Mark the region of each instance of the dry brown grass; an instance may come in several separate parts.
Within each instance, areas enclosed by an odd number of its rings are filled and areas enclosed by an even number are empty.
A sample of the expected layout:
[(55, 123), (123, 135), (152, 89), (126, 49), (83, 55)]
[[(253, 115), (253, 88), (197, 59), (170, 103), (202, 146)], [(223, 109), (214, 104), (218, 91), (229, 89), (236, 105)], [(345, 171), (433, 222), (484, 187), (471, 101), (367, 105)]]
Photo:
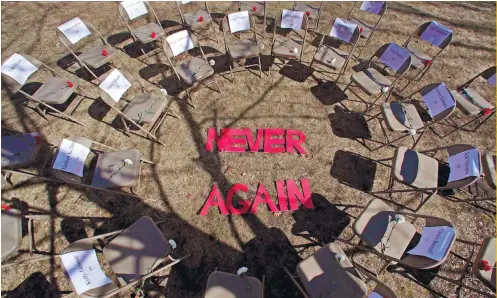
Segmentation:
[[(236, 73), (234, 85), (227, 80), (229, 75), (224, 71), (217, 77), (225, 95), (204, 88), (195, 93), (197, 110), (186, 105), (183, 91), (170, 106), (181, 115), (182, 119), (167, 118), (157, 133), (167, 146), (160, 146), (137, 136), (128, 138), (111, 125), (117, 114), (106, 113), (101, 122), (90, 116), (88, 111), (102, 111), (98, 100), (85, 100), (75, 114), (85, 127), (50, 116), (50, 124), (33, 111), (20, 106), (2, 87), (2, 125), (21, 132), (39, 131), (52, 145), (69, 136), (80, 135), (119, 148), (138, 148), (145, 157), (154, 161), (157, 165), (143, 169), (142, 180), (145, 200), (98, 193), (100, 201), (85, 191), (71, 187), (42, 183), (23, 183), (23, 178), (13, 178), (18, 187), (12, 189), (3, 185), (2, 202), (23, 201), (35, 210), (61, 215), (50, 220), (41, 220), (36, 223), (37, 250), (45, 252), (59, 252), (70, 242), (85, 234), (89, 235), (124, 228), (143, 215), (168, 222), (161, 230), (179, 244), (177, 255), (192, 254), (190, 258), (171, 272), (170, 278), (159, 286), (151, 284), (146, 286), (150, 297), (200, 297), (210, 273), (216, 268), (230, 272), (247, 265), (250, 275), (266, 276), (266, 297), (291, 297), (299, 295), (282, 270), (283, 265), (294, 268), (298, 261), (314, 252), (317, 246), (297, 250), (291, 246), (304, 245), (309, 241), (296, 235), (298, 231), (309, 231), (321, 241), (330, 241), (330, 235), (343, 231), (343, 237), (351, 234), (350, 223), (360, 210), (348, 209), (344, 213), (336, 205), (364, 205), (373, 197), (360, 190), (374, 181), (373, 190), (386, 187), (389, 169), (354, 157), (351, 153), (374, 159), (392, 156), (393, 148), (371, 152), (345, 134), (360, 130), (354, 119), (341, 112), (338, 105), (328, 105), (330, 90), (324, 89), (319, 94), (329, 94), (324, 98), (315, 96), (317, 82), (311, 78), (304, 82), (297, 82), (276, 72), (261, 79), (248, 72)], [(403, 43), (415, 28), (426, 21), (436, 20), (454, 30), (453, 42), (424, 78), (425, 83), (444, 81), (451, 89), (495, 62), (495, 2), (392, 2), (378, 31), (361, 58), (366, 58), (385, 42)], [(22, 3), (2, 2), (2, 62), (15, 52), (29, 54), (55, 67), (58, 60), (67, 54), (64, 48), (56, 45), (55, 27), (76, 16), (88, 20), (105, 36), (111, 36), (127, 30), (118, 16), (118, 2)], [(211, 211), (207, 218), (197, 215), (213, 183), (217, 182), (224, 194), (233, 183), (246, 183), (253, 194), (260, 181), (275, 197), (274, 180), (299, 178), (309, 178), (317, 207), (315, 211), (298, 211), (277, 216), (263, 209), (257, 215), (223, 216)], [(306, 149), (312, 153), (305, 157), (291, 154), (268, 155), (264, 154), (208, 153), (203, 150), (208, 127), (246, 127), (250, 128), (275, 127), (299, 129), (307, 134)], [(59, 262), (55, 261), (2, 269), (2, 291), (16, 297), (41, 297), (58, 296), (69, 289)], [(457, 204), (438, 196), (427, 203), (421, 213), (447, 218), (457, 227), (459, 237), (476, 242), (495, 234), (495, 216), (468, 204)], [(456, 297), (456, 287), (439, 279), (426, 280), (426, 273), (412, 280), (390, 270), (379, 277), (401, 297), (436, 297), (420, 285), (431, 288), (446, 297)], [(482, 152), (495, 151), (495, 127), (493, 118), (476, 133), (463, 132), (441, 139), (429, 132), (420, 143), (418, 149), (426, 149), (446, 144), (465, 143), (476, 145)], [(170, 70), (164, 75), (136, 59), (122, 55), (130, 69), (151, 82), (170, 82)], [(346, 17), (352, 2), (329, 2), (325, 6), (320, 29), (335, 17)], [(153, 2), (160, 20), (180, 21), (173, 2)], [(224, 45), (205, 40), (201, 42), (216, 61), (216, 68), (222, 68)], [(440, 269), (441, 274), (454, 277), (462, 262), (452, 255)], [(230, 2), (211, 3), (211, 11), (220, 14), (234, 11)], [(413, 207), (419, 202), (419, 195), (393, 197), (395, 201)], [(290, 7), (290, 2), (269, 3), (270, 20), (284, 7)], [(349, 101), (344, 102), (350, 110), (361, 111), (365, 106)], [(372, 137), (381, 138), (381, 131), (378, 125), (369, 125)], [(341, 83), (348, 79), (358, 61), (352, 61)], [(306, 50), (304, 61), (308, 63), (315, 49), (311, 44)], [(457, 244), (454, 251), (466, 255), (470, 248)], [(151, 58), (156, 63), (168, 63), (162, 53)], [(475, 278), (467, 278), (468, 284), (485, 289)], [(480, 297), (462, 289), (458, 297)], [(269, 55), (269, 39), (265, 38), (263, 54)], [(418, 81), (405, 94), (425, 84)], [(96, 93), (97, 88), (86, 82), (86, 87)], [(495, 97), (495, 92), (489, 90), (487, 99)], [(27, 239), (23, 240), (22, 251), (27, 250)], [(373, 267), (376, 263), (372, 258), (367, 265)], [(354, 187), (343, 184), (343, 180), (353, 183)], [(350, 99), (357, 97), (348, 91)], [(159, 94), (158, 88), (148, 84)], [(82, 221), (87, 216), (95, 219)]]

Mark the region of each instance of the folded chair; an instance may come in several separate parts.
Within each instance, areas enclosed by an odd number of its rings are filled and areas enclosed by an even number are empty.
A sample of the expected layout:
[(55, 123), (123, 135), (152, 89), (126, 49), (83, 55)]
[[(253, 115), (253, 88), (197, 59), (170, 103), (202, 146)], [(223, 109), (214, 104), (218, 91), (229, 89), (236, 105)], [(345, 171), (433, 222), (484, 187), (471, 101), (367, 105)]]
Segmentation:
[(365, 40), (364, 45), (357, 45), (362, 49), (357, 57), (359, 59), (371, 40), (373, 34), (377, 28), (387, 9), (387, 1), (363, 1), (359, 7), (359, 10), (372, 15), (376, 15), (377, 19), (374, 25), (371, 25), (362, 20), (358, 18), (351, 18), (359, 2), (354, 2), (353, 6), (347, 18), (349, 21), (358, 25), (360, 33), (360, 37)]
[(203, 298), (264, 298), (264, 276), (262, 283), (257, 278), (245, 276), (244, 274), (239, 275), (215, 270), (217, 271), (212, 272), (209, 276), (205, 292)]
[(379, 294), (384, 298), (397, 298), (396, 294), (383, 283), (360, 267), (356, 269), (347, 257), (341, 247), (337, 243), (333, 242), (326, 245), (306, 259), (300, 262), (297, 266), (297, 275), (301, 283), (300, 285), (295, 278), (286, 267), (284, 269), (305, 298), (337, 297), (358, 298), (364, 298), (368, 292), (368, 288), (366, 284), (360, 276), (358, 271), (364, 275), (369, 279), (375, 281), (376, 287), (370, 292)]
[[(153, 53), (156, 51), (160, 50), (160, 40), (166, 34), (155, 12), (150, 4), (146, 1), (124, 1), (119, 4), (119, 9), (120, 15), (125, 24), (128, 29), (133, 41), (139, 45), (143, 54), (149, 63), (151, 63), (147, 55)], [(152, 45), (156, 48), (153, 51), (145, 52), (145, 47), (148, 45)]]
[[(399, 80), (409, 68), (411, 63), (411, 57), (406, 50), (394, 43), (388, 43), (379, 48), (368, 61), (363, 70), (352, 75), (351, 76), (350, 81), (343, 91), (345, 93), (349, 86), (353, 83), (369, 95), (373, 95), (377, 97), (371, 104), (359, 98), (367, 105), (366, 111), (373, 106), (381, 97), (385, 95), (385, 101), (388, 101), (392, 93), (395, 86)], [(386, 74), (386, 69), (388, 67), (395, 73), (392, 75)], [(382, 63), (384, 66), (382, 70), (378, 68), (378, 62)], [(374, 63), (376, 65), (371, 65), (375, 57), (379, 61)], [(393, 76), (393, 82), (388, 77)]]
[[(206, 1), (176, 1), (177, 8), (180, 14), (183, 25), (183, 27), (189, 31), (196, 33), (201, 29), (206, 29), (206, 27), (210, 25), (215, 37), (215, 42), (219, 43), (213, 20)], [(185, 8), (189, 10), (196, 9), (195, 11), (183, 12)], [(189, 3), (194, 2), (196, 3)]]
[[(101, 82), (99, 90), (100, 97), (105, 104), (118, 113), (124, 127), (124, 132), (130, 137), (130, 126), (136, 127), (145, 134), (146, 137), (152, 139), (156, 142), (165, 146), (163, 142), (158, 139), (156, 132), (168, 113), (174, 117), (178, 118), (180, 117), (167, 107), (169, 100), (171, 100), (170, 95), (165, 98), (153, 95), (134, 75), (126, 71), (115, 69)], [(141, 88), (141, 92), (130, 97), (130, 91), (133, 82), (137, 82)], [(106, 88), (113, 88), (114, 86), (125, 91), (119, 95), (113, 97)], [(120, 108), (118, 102), (125, 102), (124, 107)], [(118, 82), (109, 82), (117, 78)], [(144, 125), (150, 126), (146, 129)]]
[[(418, 90), (401, 101), (381, 104), (381, 113), (379, 113), (366, 121), (368, 122), (378, 118), (385, 137), (386, 142), (375, 141), (383, 144), (378, 147), (370, 150), (375, 151), (407, 137), (411, 136), (413, 143), (412, 149), (414, 149), (422, 137), (431, 126), (448, 118), (455, 109), (456, 103), (450, 92), (444, 83), (434, 83), (426, 86)], [(425, 107), (418, 105), (411, 104), (412, 97), (418, 92), (421, 96)], [(389, 140), (384, 128), (383, 122), (390, 132), (400, 133), (401, 135), (393, 140)]]
[[(75, 77), (70, 79), (65, 77), (47, 65), (35, 58), (31, 56), (23, 54), (14, 54), (2, 64), (1, 78), (7, 87), (20, 94), (29, 100), (35, 102), (34, 109), (38, 111), (45, 120), (49, 121), (45, 114), (47, 109), (61, 117), (77, 123), (85, 127), (85, 125), (71, 116), (75, 111), (85, 96), (85, 95), (76, 93), (79, 90), (91, 96), (91, 94), (82, 88), (80, 84), (79, 79)], [(30, 82), (29, 77), (40, 70), (42, 70), (42, 66), (50, 72), (52, 76), (47, 79), (33, 94), (29, 94), (22, 89), (32, 84), (40, 84), (37, 82)], [(70, 112), (64, 112), (53, 106), (63, 104), (68, 102), (74, 92), (81, 97)], [(25, 74), (18, 78), (11, 77), (17, 73), (21, 73)], [(44, 107), (43, 111), (38, 104)]]
[[(192, 106), (195, 107), (195, 106), (191, 97), (189, 89), (194, 87), (197, 83), (207, 86), (213, 83), (205, 84), (204, 81), (210, 77), (214, 78), (212, 82), (217, 86), (218, 92), (222, 94), (222, 92), (215, 78), (214, 68), (210, 65), (198, 40), (195, 35), (184, 30), (171, 35), (164, 40), (163, 48), (168, 61), (174, 72), (178, 83), (183, 82), (188, 86), (184, 88)], [(175, 58), (178, 55), (185, 52), (189, 54), (190, 58), (181, 62), (177, 62)], [(193, 52), (198, 50), (200, 50), (201, 58), (195, 56)]]
[[(348, 24), (348, 22), (337, 17), (326, 29), (317, 48), (310, 65), (311, 69), (315, 62), (321, 65), (336, 70), (340, 70), (335, 80), (335, 84), (344, 73), (346, 69), (352, 53), (356, 46), (360, 34), (358, 27), (354, 24), (350, 24), (353, 29), (354, 28), (349, 40), (343, 40), (339, 33), (342, 29), (343, 23)], [(343, 51), (340, 47), (343, 46), (348, 46), (351, 51)]]
[[(241, 12), (228, 15), (224, 17), (222, 23), (223, 37), (227, 59), (227, 62), (230, 68), (231, 80), (234, 81), (233, 70), (239, 68), (245, 68), (258, 65), (259, 69), (260, 77), (262, 77), (262, 70), (259, 47), (256, 34), (256, 26), (254, 17), (249, 15), (246, 10)], [(229, 15), (244, 14), (246, 13), (249, 20), (249, 29), (234, 32), (230, 25)], [(236, 61), (249, 59), (251, 58), (257, 58), (259, 63), (253, 64), (234, 65)], [(227, 39), (227, 35), (236, 37), (236, 39), (228, 41)], [(249, 38), (243, 39), (241, 35), (245, 33), (249, 34)], [(237, 37), (235, 33), (239, 33)], [(253, 38), (250, 38), (251, 34)]]
[(316, 30), (317, 32), (319, 28), (320, 15), (323, 7), (324, 1), (320, 1), (319, 7), (310, 4), (306, 4), (299, 1), (293, 1), (293, 10), (297, 11), (301, 11), (305, 12), (306, 15), (309, 23), (312, 23), (312, 27), (308, 26), (306, 30), (312, 29), (312, 33), (315, 34)]
[(256, 1), (238, 1), (237, 3), (239, 12), (240, 11), (248, 11), (251, 16), (258, 17), (263, 17), (263, 33), (261, 36), (265, 36), (267, 25), (266, 19), (267, 15), (267, 1), (258, 2)]
[[(453, 37), (452, 30), (434, 21), (422, 24), (406, 41), (403, 45), (411, 54), (412, 60), (411, 67), (417, 70), (419, 70), (412, 79), (405, 78), (409, 81), (400, 91), (402, 91), (408, 87), (412, 81), (416, 80), (419, 75), (419, 80), (422, 79), (436, 59), (450, 43)], [(432, 46), (437, 48), (438, 52), (432, 58), (411, 44), (414, 38), (426, 41)], [(437, 32), (443, 38), (434, 36), (433, 32)]]

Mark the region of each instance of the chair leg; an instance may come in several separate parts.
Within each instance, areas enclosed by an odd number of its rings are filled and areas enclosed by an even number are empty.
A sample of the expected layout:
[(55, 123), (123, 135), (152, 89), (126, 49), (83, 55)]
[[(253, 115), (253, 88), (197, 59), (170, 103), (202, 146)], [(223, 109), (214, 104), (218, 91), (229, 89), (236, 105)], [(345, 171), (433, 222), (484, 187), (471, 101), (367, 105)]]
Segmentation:
[(260, 56), (259, 54), (258, 58), (259, 66), (260, 74), (260, 78), (262, 78), (262, 68)]
[(214, 35), (216, 39), (216, 43), (219, 43), (219, 41), (214, 25), (214, 21), (212, 21), (211, 24), (210, 23), (212, 29), (214, 33)]
[(415, 213), (419, 211), (428, 201), (428, 200), (434, 196), (437, 192), (435, 189), (424, 201), (423, 196), (423, 192), (422, 195), (422, 199), (420, 205), (415, 209)]
[(230, 69), (230, 72), (231, 82), (234, 83), (233, 66), (234, 67), (232, 59), (231, 59), (228, 54), (227, 57), (228, 55), (227, 59), (227, 63)]
[(214, 82), (216, 85), (220, 94), (223, 94), (221, 89), (220, 86), (219, 86), (215, 76), (214, 74), (213, 78)]
[(342, 92), (346, 92), (346, 91), (349, 87), (351, 85), (352, 81), (351, 80), (347, 86), (346, 86)]
[[(188, 103), (194, 108), (196, 108), (195, 104), (193, 103), (193, 99), (191, 98), (190, 93), (188, 90), (188, 88), (186, 88), (185, 91), (187, 95), (187, 103)], [(189, 98), (189, 102), (188, 100)]]

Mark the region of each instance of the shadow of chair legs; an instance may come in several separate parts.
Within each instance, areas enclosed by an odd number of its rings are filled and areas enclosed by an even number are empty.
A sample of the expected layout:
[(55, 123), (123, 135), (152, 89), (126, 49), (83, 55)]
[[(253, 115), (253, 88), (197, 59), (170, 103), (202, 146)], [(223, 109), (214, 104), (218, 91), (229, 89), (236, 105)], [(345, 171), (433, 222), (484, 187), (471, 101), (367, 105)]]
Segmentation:
[(329, 115), (330, 122), (333, 133), (338, 137), (342, 138), (346, 138), (354, 140), (363, 139), (371, 139), (372, 137), (371, 133), (368, 126), (365, 118), (363, 114), (356, 112), (346, 110), (335, 105), (334, 110), (335, 113)]
[(40, 272), (35, 272), (27, 278), (18, 286), (14, 290), (10, 291), (2, 291), (2, 297), (9, 298), (24, 298), (28, 297), (33, 298), (39, 298), (60, 297), (62, 296), (56, 287), (48, 281), (44, 274)]
[(353, 188), (366, 192), (370, 192), (373, 188), (377, 165), (374, 161), (348, 151), (339, 150), (335, 153), (330, 172), (330, 175), (335, 178), (341, 183)]

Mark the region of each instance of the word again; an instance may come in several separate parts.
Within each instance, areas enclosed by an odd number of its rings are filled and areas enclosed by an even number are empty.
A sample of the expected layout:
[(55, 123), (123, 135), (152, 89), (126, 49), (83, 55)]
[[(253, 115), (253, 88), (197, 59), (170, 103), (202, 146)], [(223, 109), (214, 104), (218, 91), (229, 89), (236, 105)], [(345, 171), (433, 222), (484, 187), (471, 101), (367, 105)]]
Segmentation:
[(255, 197), (252, 203), (250, 201), (239, 199), (238, 202), (239, 208), (233, 206), (234, 197), (238, 191), (248, 193), (248, 187), (244, 184), (234, 184), (228, 191), (225, 200), (217, 185), (213, 184), (212, 188), (209, 195), (199, 214), (206, 217), (210, 208), (214, 207), (218, 207), (222, 215), (234, 214), (238, 215), (248, 213), (246, 212), (255, 213), (258, 211), (259, 205), (266, 204), (271, 212), (287, 211), (292, 210), (297, 210), (299, 207), (298, 200), (306, 209), (313, 209), (314, 207), (311, 196), (311, 192), (308, 180), (304, 178), (300, 180), (302, 192), (300, 192), (294, 180), (289, 180), (283, 181), (279, 180), (275, 182), (277, 194), (278, 207), (274, 202), (263, 184), (259, 184)]
[(264, 138), (263, 148), (263, 152), (268, 153), (283, 153), (285, 152), (292, 153), (296, 150), (300, 154), (306, 155), (306, 153), (302, 146), (306, 139), (305, 133), (297, 130), (287, 130), (279, 128), (273, 128), (257, 129), (255, 140), (249, 128), (222, 128), (219, 136), (215, 128), (209, 128), (207, 134), (207, 139), (205, 147), (205, 151), (212, 151), (214, 142), (216, 143), (218, 151), (233, 152), (259, 152), (262, 141)]

